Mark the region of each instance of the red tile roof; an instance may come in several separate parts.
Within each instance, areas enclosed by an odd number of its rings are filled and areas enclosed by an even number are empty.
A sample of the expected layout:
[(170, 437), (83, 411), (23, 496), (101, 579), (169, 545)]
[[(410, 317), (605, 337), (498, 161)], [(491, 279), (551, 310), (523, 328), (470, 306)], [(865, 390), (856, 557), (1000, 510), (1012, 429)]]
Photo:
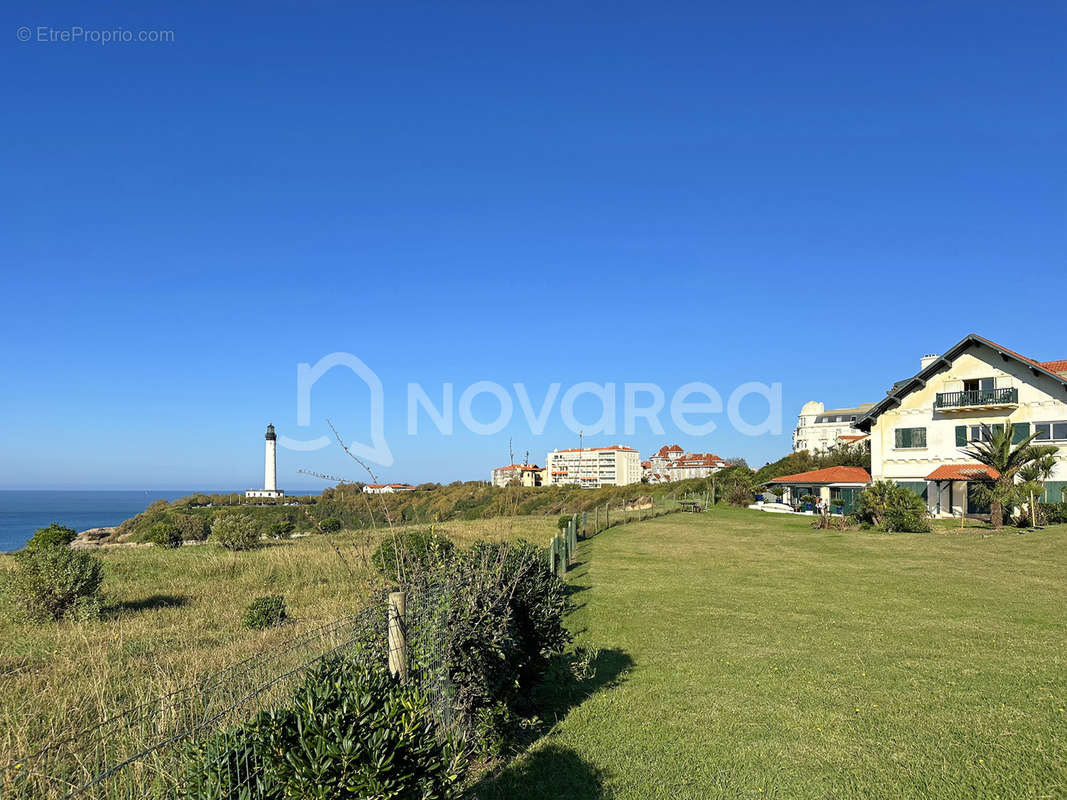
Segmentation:
[(689, 454), (678, 458), (670, 463), (671, 468), (699, 467), (703, 466), (712, 467), (725, 465), (725, 461), (716, 455), (710, 453), (698, 454)]
[(1042, 362), (1041, 365), (1046, 370), (1057, 373), (1063, 373), (1067, 372), (1067, 360), (1058, 360), (1054, 361)]
[(867, 470), (857, 467), (837, 466), (776, 478), (770, 482), (774, 483), (869, 483), (871, 479)]
[(512, 470), (535, 471), (539, 471), (541, 468), (536, 465), (526, 465), (513, 464), (506, 466), (497, 468), (493, 471), (508, 471)]
[(963, 465), (944, 465), (940, 466), (927, 476), (925, 480), (953, 480), (958, 481), (981, 480), (996, 480), (999, 476), (999, 472), (992, 468), (981, 464), (965, 464)]
[(864, 434), (859, 435), (842, 435), (837, 437), (843, 440), (856, 441), (868, 438), (868, 435)]

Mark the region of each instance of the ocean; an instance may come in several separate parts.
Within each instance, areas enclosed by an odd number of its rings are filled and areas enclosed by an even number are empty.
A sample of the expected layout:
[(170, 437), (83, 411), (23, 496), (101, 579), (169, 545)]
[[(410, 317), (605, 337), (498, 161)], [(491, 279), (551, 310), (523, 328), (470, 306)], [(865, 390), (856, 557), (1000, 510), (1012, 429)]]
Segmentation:
[[(45, 527), (54, 522), (82, 531), (86, 529), (116, 525), (142, 511), (151, 503), (159, 499), (173, 500), (192, 494), (197, 490), (170, 491), (118, 490), (0, 490), (0, 553), (21, 549), (37, 528)], [(211, 490), (204, 493), (220, 492), (224, 490)]]

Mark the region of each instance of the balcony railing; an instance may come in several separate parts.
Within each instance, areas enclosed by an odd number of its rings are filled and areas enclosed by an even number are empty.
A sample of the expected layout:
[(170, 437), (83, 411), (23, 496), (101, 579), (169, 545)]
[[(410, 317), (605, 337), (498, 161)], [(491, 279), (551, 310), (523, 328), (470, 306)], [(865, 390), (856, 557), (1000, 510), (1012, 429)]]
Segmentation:
[(952, 409), (1014, 404), (1018, 404), (1018, 388), (1004, 388), (938, 393), (936, 396), (935, 409)]

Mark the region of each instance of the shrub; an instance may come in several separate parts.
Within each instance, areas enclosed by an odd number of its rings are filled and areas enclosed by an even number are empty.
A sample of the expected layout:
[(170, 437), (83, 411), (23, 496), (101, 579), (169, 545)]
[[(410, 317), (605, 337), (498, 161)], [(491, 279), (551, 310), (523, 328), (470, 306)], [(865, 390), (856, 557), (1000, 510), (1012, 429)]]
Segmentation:
[(754, 502), (755, 495), (751, 487), (745, 483), (740, 481), (732, 482), (725, 490), (724, 495), (725, 501), (731, 505), (741, 507), (746, 507)]
[(332, 533), (340, 531), (342, 528), (342, 521), (336, 517), (328, 517), (319, 522), (318, 529), (324, 533)]
[(175, 524), (167, 521), (161, 521), (153, 524), (145, 536), (144, 540), (163, 547), (170, 548), (175, 548), (180, 547), (183, 541), (181, 532)]
[(563, 515), (558, 518), (557, 522), (557, 526), (560, 531), (564, 531), (568, 528), (573, 517), (570, 515)]
[(34, 550), (49, 547), (68, 547), (78, 535), (74, 529), (54, 523), (46, 528), (37, 529), (27, 544), (25, 549)]
[(1048, 524), (1062, 524), (1067, 523), (1067, 502), (1059, 503), (1047, 503), (1042, 505), (1041, 510), (1044, 521)]
[(294, 521), (290, 519), (285, 519), (271, 523), (268, 529), (268, 535), (274, 539), (289, 537), (295, 530), (296, 526)]
[(287, 707), (261, 712), (251, 722), (200, 743), (187, 746), (187, 781), (184, 795), (191, 800), (209, 800), (241, 796), (252, 787), (261, 800), (282, 800), (286, 798), (376, 798), (380, 800), (415, 800), (422, 798), (458, 798), (464, 765), (458, 750), (451, 742), (439, 740), (427, 697), (412, 683), (404, 684), (390, 677), (383, 667), (357, 663), (350, 659), (330, 659), (311, 670)]
[(439, 663), (447, 665), (445, 678), (453, 694), (453, 707), (467, 730), (485, 726), (487, 720), (502, 720), (501, 707), (517, 713), (527, 708), (531, 693), (546, 670), (549, 659), (562, 653), (572, 638), (562, 623), (570, 605), (565, 584), (549, 571), (542, 549), (522, 541), (514, 543), (478, 543), (469, 551), (444, 562), (420, 577), (415, 600), (425, 611), (415, 619), (412, 631), (417, 651), (420, 639), (428, 637)]
[(413, 576), (453, 557), (455, 548), (452, 542), (445, 537), (434, 533), (431, 528), (424, 530), (411, 530), (389, 536), (380, 543), (372, 556), (372, 563), (380, 573), (388, 577), (398, 577)]
[(878, 481), (862, 492), (856, 512), (856, 518), (886, 532), (929, 532), (931, 528), (928, 518), (929, 514), (925, 503), (921, 497), (891, 481)]
[(173, 523), (177, 528), (183, 541), (202, 541), (208, 538), (210, 531), (210, 527), (205, 517), (195, 514), (175, 514), (173, 517)]
[(88, 553), (66, 547), (47, 546), (24, 550), (14, 556), (16, 567), (10, 587), (13, 598), (25, 611), (31, 619), (41, 620), (58, 619), (68, 616), (75, 619), (86, 619), (99, 614), (99, 591), (102, 580), (102, 570), (100, 562)]
[(239, 551), (254, 549), (259, 546), (260, 540), (256, 521), (252, 516), (245, 514), (226, 514), (217, 516), (211, 528), (211, 536), (220, 544), (230, 550)]
[(256, 598), (247, 607), (243, 620), (243, 625), (247, 628), (259, 630), (280, 625), (287, 617), (287, 611), (283, 595), (270, 595)]

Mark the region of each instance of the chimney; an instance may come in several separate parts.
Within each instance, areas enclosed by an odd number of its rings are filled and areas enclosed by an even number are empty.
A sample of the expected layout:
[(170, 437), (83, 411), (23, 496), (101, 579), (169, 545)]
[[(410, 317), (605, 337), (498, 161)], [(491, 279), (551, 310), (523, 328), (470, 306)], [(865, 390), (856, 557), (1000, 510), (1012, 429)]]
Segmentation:
[(921, 368), (920, 366), (920, 371), (925, 369), (941, 357), (937, 354), (928, 354), (923, 356), (920, 360)]

